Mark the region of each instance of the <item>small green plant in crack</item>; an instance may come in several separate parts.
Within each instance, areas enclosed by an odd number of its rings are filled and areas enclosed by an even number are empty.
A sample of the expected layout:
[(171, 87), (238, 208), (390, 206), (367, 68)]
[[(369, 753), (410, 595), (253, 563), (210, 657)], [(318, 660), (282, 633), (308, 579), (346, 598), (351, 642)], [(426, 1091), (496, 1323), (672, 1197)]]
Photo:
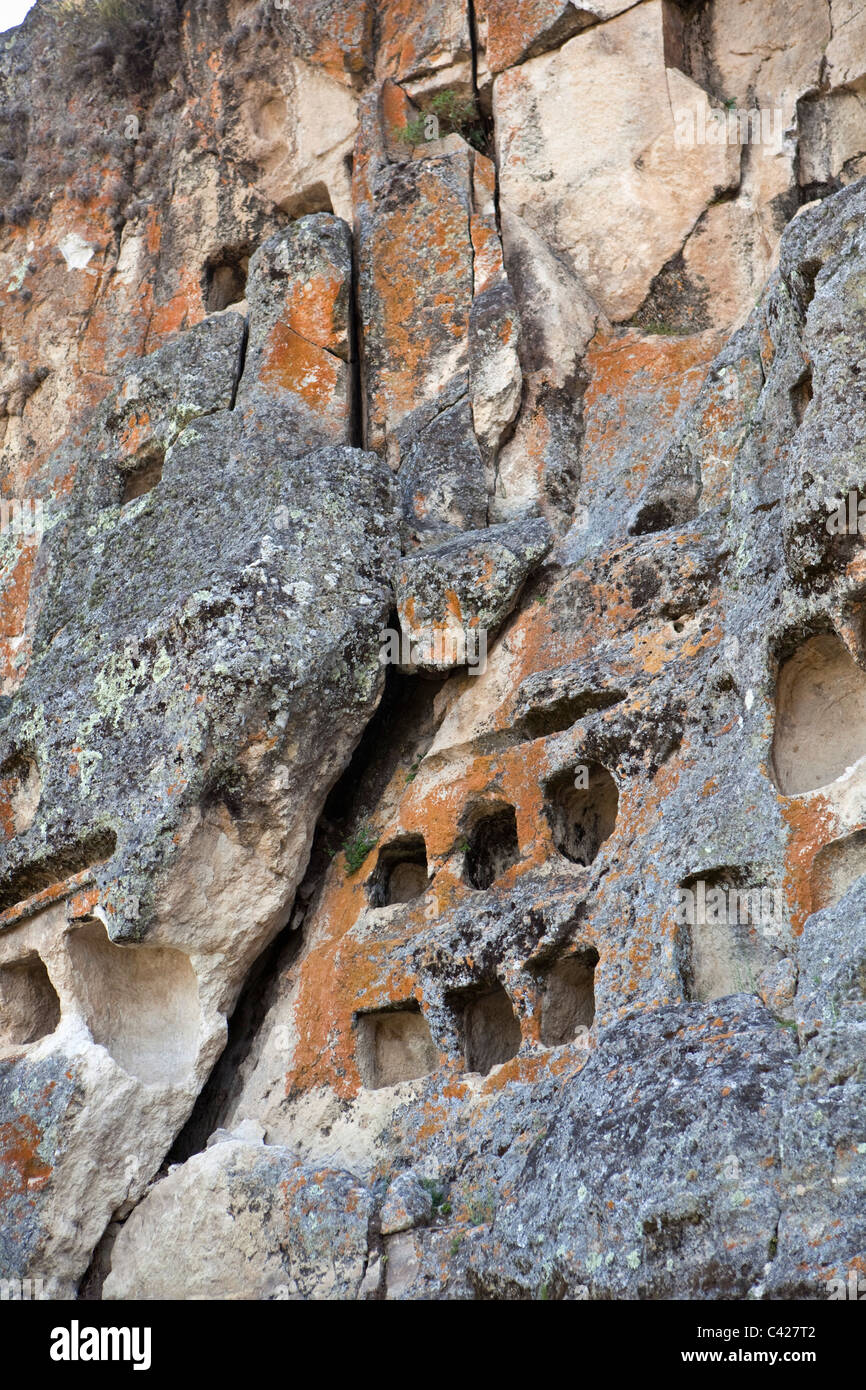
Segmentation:
[[(417, 145), (454, 133), (458, 134), (470, 145), (482, 152), (486, 149), (486, 138), (474, 98), (464, 97), (452, 89), (447, 88), (432, 97), (420, 114), (395, 131), (397, 138), (407, 145)], [(430, 116), (436, 118), (431, 123)]]
[(421, 1178), (420, 1183), (430, 1195), (434, 1215), (440, 1215), (447, 1218), (451, 1213), (451, 1203), (447, 1199), (447, 1192), (436, 1179)]
[(347, 871), (351, 875), (358, 871), (371, 851), (378, 844), (378, 838), (369, 826), (365, 824), (358, 828), (353, 836), (346, 840), (341, 847), (345, 860)]
[(496, 1195), (489, 1183), (482, 1194), (467, 1188), (464, 1192), (464, 1203), (470, 1224), (474, 1226), (489, 1224), (493, 1219), (496, 1207)]
[(409, 770), (406, 775), (405, 780), (405, 784), (407, 785), (413, 781), (419, 770), (423, 759), (420, 754), (411, 765)]
[(394, 133), (401, 142), (411, 146), (415, 146), (435, 137), (427, 134), (427, 122), (423, 114), (410, 120), (402, 127), (395, 127)]
[(462, 1243), (463, 1237), (462, 1233), (457, 1235), (451, 1240), (449, 1248), (450, 1254), (452, 1257), (456, 1256), (460, 1249)]
[(654, 320), (641, 325), (644, 335), (664, 336), (679, 336), (677, 329), (661, 320)]

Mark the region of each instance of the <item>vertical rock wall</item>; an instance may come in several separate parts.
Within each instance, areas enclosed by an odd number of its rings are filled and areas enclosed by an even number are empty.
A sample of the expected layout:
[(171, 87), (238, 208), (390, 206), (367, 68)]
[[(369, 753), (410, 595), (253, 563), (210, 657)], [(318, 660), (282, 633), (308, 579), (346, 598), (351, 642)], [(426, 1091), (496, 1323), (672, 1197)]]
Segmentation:
[(866, 1271), (864, 1090), (866, 639), (859, 503), (866, 481), (861, 422), (866, 268), (866, 27), (854, 0), (709, 0), (406, 4), (399, 0), (137, 4), (109, 22), (94, 0), (74, 12), (40, 0), (22, 27), (0, 36), (0, 669), (0, 1279), (43, 1277), (63, 1296), (126, 1298), (824, 1298), (831, 1280)]

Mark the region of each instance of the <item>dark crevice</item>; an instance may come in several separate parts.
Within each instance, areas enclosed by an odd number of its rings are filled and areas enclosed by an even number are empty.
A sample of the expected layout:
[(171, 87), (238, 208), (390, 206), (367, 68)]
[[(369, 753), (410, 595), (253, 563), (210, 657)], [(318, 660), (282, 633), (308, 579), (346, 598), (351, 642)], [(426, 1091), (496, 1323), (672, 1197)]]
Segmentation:
[(376, 868), (367, 885), (369, 901), (375, 907), (410, 901), (426, 890), (428, 878), (428, 867), (425, 842), (421, 834), (407, 834), (396, 838), (380, 848)]
[(143, 450), (132, 468), (125, 471), (121, 505), (125, 505), (129, 502), (147, 494), (161, 481), (166, 450), (163, 443), (155, 441)]
[(208, 314), (221, 311), (245, 299), (249, 262), (253, 247), (248, 243), (242, 243), (235, 246), (225, 246), (208, 258), (203, 269), (201, 284), (205, 309)]
[(308, 868), (299, 886), (285, 927), (254, 963), (229, 1022), (227, 1044), (199, 1096), (192, 1113), (165, 1160), (165, 1165), (183, 1162), (206, 1146), (208, 1137), (223, 1124), (242, 1090), (244, 1064), (253, 1052), (262, 1023), (303, 943), (303, 923), (317, 901), (327, 870), (356, 825), (370, 815), (401, 759), (408, 762), (418, 743), (418, 732), (431, 724), (433, 699), (443, 683), (402, 676), (392, 667), (388, 667), (382, 700), (358, 743), (350, 763), (329, 794), (315, 832)]
[(564, 732), (589, 713), (607, 709), (623, 701), (626, 697), (626, 692), (620, 689), (584, 690), (572, 695), (566, 695), (542, 708), (532, 709), (512, 726), (512, 733), (522, 735), (531, 740)]
[(364, 438), (361, 365), (362, 329), (359, 300), (360, 294), (360, 276), (357, 247), (353, 236), (352, 242), (351, 291), (349, 298), (349, 359), (351, 400), (350, 405), (349, 438), (353, 447), (364, 448)]
[(470, 827), (468, 831), (464, 865), (464, 881), (475, 890), (486, 890), (509, 868), (519, 861), (520, 854), (515, 809), (510, 803), (493, 807), (479, 815), (470, 807)]
[[(384, 692), (378, 708), (368, 725), (345, 772), (332, 789), (325, 806), (321, 822), (329, 830), (331, 848), (337, 848), (361, 820), (371, 815), (399, 765), (405, 764), (407, 777), (414, 775), (410, 769), (417, 766), (419, 751), (423, 752), (432, 740), (435, 730), (433, 708), (435, 699), (445, 680), (403, 675), (395, 666), (387, 666)], [(389, 625), (396, 631), (400, 631), (395, 614)]]
[[(626, 693), (618, 689), (594, 691), (581, 691), (574, 695), (565, 696), (544, 707), (531, 710), (517, 717), (510, 728), (476, 736), (471, 741), (472, 750), (479, 756), (486, 756), (512, 748), (526, 742), (564, 732), (586, 716), (602, 711), (622, 702), (626, 697)], [(447, 756), (453, 755), (456, 750), (451, 747)]]
[(65, 879), (104, 862), (115, 852), (116, 836), (113, 831), (101, 830), (92, 833), (80, 842), (31, 862), (15, 871), (0, 883), (0, 913), (13, 906)]
[(233, 410), (236, 404), (238, 392), (245, 368), (249, 339), (249, 319), (245, 318), (236, 366), (229, 409)]
[(809, 405), (813, 398), (812, 372), (809, 368), (790, 389), (790, 398), (795, 421), (798, 429), (802, 423)]
[(251, 969), (229, 1022), (226, 1045), (203, 1088), (187, 1121), (166, 1157), (163, 1167), (182, 1163), (205, 1148), (210, 1135), (221, 1126), (241, 1092), (243, 1066), (253, 1047), (280, 980), (290, 968), (301, 948), (304, 933), (296, 927), (296, 914), (293, 910), (289, 922), (258, 958)]
[(500, 983), (491, 987), (481, 984), (450, 993), (446, 1001), (455, 1016), (467, 1071), (483, 1075), (517, 1055), (521, 1042), (521, 1030), (510, 996)]

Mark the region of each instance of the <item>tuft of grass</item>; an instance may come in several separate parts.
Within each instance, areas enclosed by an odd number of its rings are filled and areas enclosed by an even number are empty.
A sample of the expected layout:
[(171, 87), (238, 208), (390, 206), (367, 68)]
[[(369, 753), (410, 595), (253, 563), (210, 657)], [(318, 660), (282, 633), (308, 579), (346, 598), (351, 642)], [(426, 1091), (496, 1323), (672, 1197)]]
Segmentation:
[(358, 828), (354, 834), (344, 842), (341, 847), (345, 860), (348, 874), (354, 874), (361, 867), (370, 852), (378, 842), (378, 838), (369, 826), (365, 824)]
[(425, 119), (423, 115), (419, 116), (408, 121), (405, 126), (395, 128), (396, 137), (403, 143), (412, 146), (423, 143), (426, 139), (425, 128)]
[(489, 1184), (482, 1195), (467, 1188), (464, 1193), (464, 1202), (468, 1219), (471, 1225), (476, 1226), (490, 1223), (493, 1219), (496, 1207), (496, 1194)]
[(452, 1210), (450, 1201), (448, 1201), (446, 1191), (436, 1179), (421, 1178), (420, 1183), (430, 1194), (434, 1213), (444, 1216), (449, 1216)]
[(453, 89), (446, 88), (433, 96), (418, 115), (401, 128), (395, 130), (396, 138), (409, 145), (418, 145), (426, 142), (427, 137), (425, 128), (427, 116), (431, 114), (437, 118), (439, 139), (453, 133), (461, 135), (470, 145), (482, 152), (486, 151), (486, 136), (475, 101), (470, 97), (463, 97)]
[(409, 770), (406, 775), (405, 780), (405, 784), (407, 785), (413, 781), (419, 771), (422, 761), (422, 757), (419, 755), (411, 765)]
[(662, 321), (652, 321), (639, 326), (645, 335), (667, 336), (679, 336), (676, 329)]

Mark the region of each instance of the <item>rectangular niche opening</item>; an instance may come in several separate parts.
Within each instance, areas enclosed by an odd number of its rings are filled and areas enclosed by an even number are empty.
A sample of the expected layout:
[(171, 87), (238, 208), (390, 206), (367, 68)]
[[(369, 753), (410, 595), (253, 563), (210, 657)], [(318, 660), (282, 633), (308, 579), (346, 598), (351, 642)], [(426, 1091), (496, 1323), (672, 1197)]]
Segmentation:
[(356, 1059), (363, 1084), (367, 1089), (378, 1089), (417, 1079), (434, 1071), (439, 1063), (439, 1055), (432, 1039), (427, 1021), (416, 1002), (411, 1001), (399, 1006), (359, 1015), (356, 1021), (357, 1039)]
[(695, 1001), (707, 1002), (738, 993), (757, 993), (760, 974), (784, 957), (784, 909), (780, 890), (755, 882), (754, 877), (740, 867), (729, 867), (690, 876), (681, 884), (676, 922), (683, 943), (680, 949), (685, 998)]
[(541, 1008), (540, 1039), (545, 1046), (554, 1047), (566, 1044), (574, 1040), (578, 1033), (592, 1026), (595, 1012), (594, 978), (599, 957), (595, 949), (591, 948), (559, 960), (544, 977), (544, 991)]
[(428, 884), (428, 867), (424, 837), (419, 834), (407, 834), (399, 837), (380, 848), (376, 867), (368, 885), (368, 895), (372, 906), (383, 906), (409, 902), (424, 893)]
[(29, 1044), (53, 1033), (60, 1022), (60, 1002), (44, 963), (39, 955), (33, 952), (20, 960), (0, 966), (0, 1043), (18, 1045)]
[(505, 989), (500, 985), (493, 988), (480, 987), (452, 995), (449, 1003), (458, 1015), (467, 1071), (487, 1075), (492, 1069), (517, 1056), (521, 1043), (521, 1029), (510, 997)]
[(125, 473), (121, 505), (125, 505), (129, 502), (150, 492), (161, 481), (166, 450), (159, 446), (155, 446), (142, 452), (141, 456), (137, 458), (133, 467)]
[(473, 816), (468, 834), (464, 865), (464, 879), (470, 887), (480, 890), (486, 889), (508, 869), (518, 861), (520, 856), (515, 809), (511, 804), (503, 804), (484, 814)]

